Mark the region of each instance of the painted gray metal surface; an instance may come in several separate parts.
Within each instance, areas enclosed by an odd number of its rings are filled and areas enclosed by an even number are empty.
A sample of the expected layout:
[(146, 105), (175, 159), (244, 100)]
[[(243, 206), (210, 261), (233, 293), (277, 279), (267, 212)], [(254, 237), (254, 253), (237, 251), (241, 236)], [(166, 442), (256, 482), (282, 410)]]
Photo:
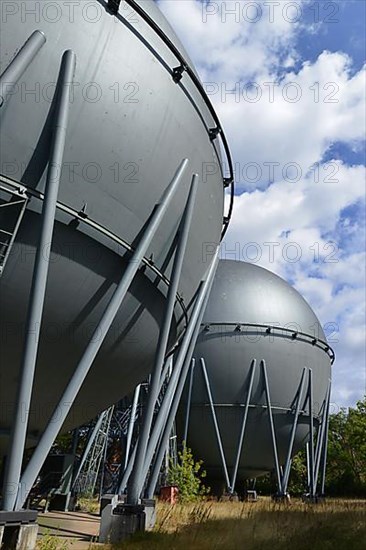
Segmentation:
[[(53, 413), (22, 475), (18, 492), (17, 505), (22, 506), (27, 497), (28, 493), (33, 485), (42, 466), (74, 403), (76, 398), (113, 323), (124, 299), (141, 264), (141, 261), (174, 197), (188, 163), (186, 158), (180, 164), (173, 179), (165, 191), (155, 211), (149, 221), (134, 253), (129, 259), (127, 266), (92, 336), (63, 393), (59, 403), (55, 405)], [(103, 389), (103, 378), (101, 374), (101, 383)]]
[[(236, 460), (237, 446), (242, 424), (251, 371), (250, 367), (253, 359), (266, 362), (269, 389), (280, 465), (284, 465), (292, 438), (292, 428), (296, 411), (297, 396), (301, 383), (304, 366), (312, 370), (314, 427), (318, 426), (323, 403), (326, 398), (331, 370), (331, 359), (325, 348), (315, 342), (315, 337), (325, 340), (324, 333), (314, 312), (300, 294), (281, 278), (258, 266), (240, 262), (222, 260), (219, 264), (194, 355), (197, 361), (204, 358), (210, 383), (215, 410), (227, 462), (232, 471)], [(262, 369), (256, 369), (242, 452), (239, 463), (238, 478), (254, 477), (274, 468), (272, 437), (268, 418), (264, 379)], [(204, 379), (200, 369), (195, 369), (192, 402), (187, 440), (197, 459), (202, 458), (211, 479), (224, 479), (221, 460)], [(302, 448), (309, 436), (309, 407), (303, 396), (296, 432), (294, 436), (292, 455)], [(183, 434), (186, 413), (185, 404), (188, 393), (187, 387), (178, 418), (179, 433)], [(278, 327), (277, 331), (267, 332), (265, 328), (245, 327), (244, 322)], [(292, 333), (306, 333), (308, 338), (292, 337)], [(291, 328), (293, 332), (280, 332), (279, 327)], [(238, 323), (243, 323), (242, 331), (235, 330)]]
[[(16, 53), (36, 30), (42, 31), (47, 40), (15, 85), (5, 88), (9, 93), (0, 109), (0, 174), (41, 192), (44, 188), (51, 130), (52, 99), (60, 61), (64, 50), (73, 49), (77, 58), (69, 125), (60, 182), (59, 201), (87, 216), (133, 246), (182, 158), (189, 158), (189, 168), (146, 255), (168, 278), (172, 268), (173, 241), (186, 203), (192, 174), (199, 173), (200, 180), (179, 290), (186, 304), (190, 303), (208, 267), (204, 243), (219, 243), (223, 217), (223, 187), (218, 148), (209, 140), (207, 131), (212, 125), (212, 117), (199, 94), (187, 79), (174, 83), (170, 70), (177, 63), (172, 53), (148, 25), (130, 9), (121, 11), (118, 19), (107, 13), (103, 0), (88, 3), (88, 12), (83, 2), (71, 9), (61, 2), (59, 10), (31, 0), (27, 2), (13, 1), (14, 14), (8, 13), (2, 25), (0, 72), (5, 70)], [(28, 445), (34, 443), (45, 426), (114, 291), (127, 260), (121, 258), (125, 251), (57, 209), (35, 381), (29, 419)], [(132, 390), (151, 370), (168, 289), (148, 268), (138, 273), (64, 425), (66, 430), (86, 421)], [(25, 320), (40, 225), (41, 201), (32, 198), (27, 208), (1, 280), (0, 454), (6, 450), (13, 415)], [(144, 0), (139, 3), (158, 23), (180, 49), (185, 52), (153, 1)], [(184, 325), (181, 308), (177, 305), (169, 342), (173, 344)], [(207, 164), (216, 166), (215, 174), (206, 175)], [(1, 193), (1, 199), (5, 201), (10, 197)]]
[(60, 168), (62, 164), (69, 117), (69, 90), (66, 84), (73, 81), (76, 62), (75, 54), (69, 50), (63, 54), (58, 82), (57, 102), (48, 168), (44, 203), (42, 213), (41, 231), (38, 244), (27, 315), (26, 335), (25, 339), (19, 378), (19, 389), (17, 397), (14, 425), (5, 473), (6, 486), (13, 488), (11, 491), (5, 491), (3, 495), (3, 504), (4, 510), (11, 511), (15, 500), (14, 489), (20, 476), (27, 430), (27, 423), (24, 418), (24, 410), (29, 410), (31, 402), (32, 391), (37, 358), (40, 333), (50, 259), (43, 257), (43, 249), (52, 242), (56, 208), (60, 179)]
[(169, 336), (171, 324), (174, 312), (175, 301), (181, 275), (181, 271), (183, 263), (195, 202), (198, 182), (198, 176), (194, 175), (192, 179), (192, 183), (185, 213), (182, 222), (182, 226), (179, 231), (179, 241), (176, 250), (171, 282), (167, 299), (167, 305), (164, 319), (159, 337), (152, 373), (150, 378), (148, 399), (145, 408), (141, 425), (141, 429), (137, 446), (134, 468), (131, 477), (131, 486), (136, 487), (134, 496), (129, 494), (129, 499), (138, 501), (139, 496), (138, 491), (140, 477), (141, 479), (151, 429), (157, 400), (160, 392), (160, 382), (164, 365), (165, 358), (168, 351)]
[[(179, 404), (189, 367), (189, 366), (202, 319), (208, 299), (214, 276), (217, 268), (218, 260), (218, 248), (212, 260), (206, 278), (200, 284), (199, 291), (193, 306), (190, 322), (178, 349), (176, 359), (174, 360), (172, 373), (160, 407), (159, 412), (150, 435), (145, 456), (143, 471), (139, 477), (139, 480), (130, 478), (127, 489), (128, 499), (135, 500), (140, 496), (144, 482), (147, 478), (150, 466), (155, 452), (157, 451), (158, 457), (155, 457), (155, 464), (161, 459), (160, 452), (166, 447)], [(157, 450), (160, 441), (162, 447)], [(161, 461), (157, 468), (160, 469)]]

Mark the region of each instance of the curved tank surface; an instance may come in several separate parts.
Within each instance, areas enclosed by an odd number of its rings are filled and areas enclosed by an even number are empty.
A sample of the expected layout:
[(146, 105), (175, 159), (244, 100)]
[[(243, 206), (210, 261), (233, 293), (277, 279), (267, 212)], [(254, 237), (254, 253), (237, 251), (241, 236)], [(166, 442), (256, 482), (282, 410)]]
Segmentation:
[[(201, 362), (202, 357), (205, 363), (229, 474), (233, 471), (238, 449), (238, 443), (248, 391), (252, 361), (257, 360), (245, 434), (243, 450), (240, 456), (238, 479), (252, 478), (274, 469), (273, 450), (265, 390), (264, 375), (261, 362), (265, 360), (280, 465), (285, 463), (293, 423), (295, 406), (304, 366), (306, 370), (299, 420), (294, 440), (293, 455), (303, 447), (309, 436), (309, 403), (306, 397), (308, 384), (308, 370), (312, 369), (313, 385), (313, 416), (315, 429), (323, 410), (331, 374), (332, 351), (327, 344), (323, 330), (316, 316), (308, 304), (298, 292), (281, 278), (261, 267), (243, 262), (220, 260), (194, 354), (195, 364), (187, 443), (193, 450), (195, 457), (204, 461), (204, 466), (211, 480), (224, 480), (223, 470)], [(181, 403), (178, 419), (178, 431), (182, 435), (187, 405), (188, 393), (187, 387)]]
[(76, 55), (75, 77), (70, 92), (69, 116), (52, 247), (43, 251), (51, 257), (29, 422), (28, 445), (34, 443), (47, 422), (125, 268), (126, 251), (134, 247), (155, 207), (183, 159), (189, 159), (188, 168), (146, 255), (143, 267), (139, 271), (125, 299), (64, 425), (63, 430), (80, 425), (132, 390), (136, 384), (146, 378), (151, 368), (166, 301), (176, 233), (184, 210), (193, 173), (198, 173), (200, 180), (180, 283), (170, 341), (172, 346), (184, 327), (184, 311), (191, 302), (209, 264), (202, 253), (203, 243), (218, 244), (223, 226), (224, 190), (219, 141), (208, 132), (215, 122), (204, 98), (187, 74), (173, 78), (177, 60), (170, 46), (145, 18), (144, 13), (165, 33), (178, 51), (187, 59), (181, 44), (153, 1), (145, 0), (136, 3), (144, 12), (139, 14), (127, 3), (121, 4), (118, 16), (112, 16), (103, 0), (84, 3), (14, 2), (2, 17), (0, 73), (4, 71), (34, 31), (40, 30), (46, 40), (15, 85), (2, 86), (3, 100), (0, 110), (1, 135), (0, 192), (1, 204), (10, 206), (0, 209), (2, 235), (10, 235), (20, 219), (22, 197), (30, 197), (1, 277), (0, 453), (6, 451), (14, 410), (28, 303), (37, 243), (53, 121), (53, 98), (63, 52), (71, 49)]

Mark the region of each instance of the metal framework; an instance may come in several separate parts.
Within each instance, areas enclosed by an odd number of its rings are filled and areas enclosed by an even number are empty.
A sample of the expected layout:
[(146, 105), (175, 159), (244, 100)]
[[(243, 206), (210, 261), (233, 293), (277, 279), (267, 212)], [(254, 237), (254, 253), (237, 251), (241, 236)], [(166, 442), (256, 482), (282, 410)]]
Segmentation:
[(144, 420), (136, 451), (135, 465), (130, 480), (130, 491), (134, 496), (142, 473), (145, 456), (147, 451), (148, 439), (151, 428), (155, 406), (160, 390), (160, 383), (162, 372), (163, 364), (168, 351), (168, 342), (171, 324), (173, 318), (175, 302), (175, 295), (177, 291), (181, 274), (186, 247), (193, 213), (198, 181), (198, 175), (193, 177), (192, 185), (187, 204), (174, 262), (173, 270), (172, 283), (169, 289), (165, 314), (160, 332), (150, 384), (149, 397), (144, 415)]
[[(144, 403), (144, 394), (148, 391), (146, 382), (137, 386), (132, 400), (127, 397), (123, 398), (119, 403), (102, 412), (95, 422), (94, 428), (90, 428), (90, 432), (72, 484), (72, 490), (76, 495), (89, 494), (117, 493), (120, 479), (128, 464), (132, 442), (136, 440), (138, 432), (139, 420)], [(95, 491), (96, 481), (100, 477), (99, 491)], [(140, 391), (145, 388), (145, 392)]]
[[(11, 436), (11, 446), (5, 474), (3, 509), (7, 510), (20, 509), (26, 500), (43, 463), (83, 383), (136, 274), (142, 263), (146, 263), (145, 255), (188, 166), (188, 158), (182, 161), (151, 217), (136, 249), (130, 248), (128, 265), (95, 331), (99, 338), (92, 337), (47, 426), (25, 470), (21, 476), (21, 468), (28, 424), (20, 417), (21, 402), (28, 410), (30, 403), (38, 350), (39, 334), (41, 324), (49, 264), (40, 255), (45, 243), (52, 243), (53, 230), (57, 208), (76, 214), (57, 201), (59, 183), (67, 130), (69, 110), (69, 85), (73, 80), (77, 58), (73, 52), (67, 50), (62, 59), (55, 99), (54, 129), (45, 191), (43, 196), (7, 179), (1, 187), (5, 192), (25, 196), (22, 215), (29, 195), (37, 195), (43, 202), (41, 218), (41, 229), (36, 258), (28, 314), (16, 414)], [(157, 348), (151, 384), (151, 391), (142, 428), (143, 432), (134, 451), (136, 462), (130, 486), (131, 501), (137, 501), (141, 492), (141, 480), (146, 477), (148, 468), (145, 455), (151, 460), (160, 437), (171, 403), (175, 403), (173, 397), (183, 365), (187, 364), (186, 354), (193, 351), (192, 337), (198, 327), (197, 320), (203, 313), (202, 309), (217, 265), (217, 254), (212, 262), (207, 279), (201, 283), (185, 334), (180, 344), (177, 361), (162, 404), (163, 413), (159, 414), (154, 427), (152, 441), (147, 444), (155, 405), (160, 389), (162, 369), (168, 350), (168, 338), (178, 293), (178, 289), (193, 212), (198, 183), (198, 175), (193, 175), (186, 206), (178, 232), (178, 239), (171, 281), (169, 283), (167, 304), (164, 321)], [(5, 75), (10, 71), (13, 79), (19, 78), (45, 41), (43, 34), (35, 32), (10, 65)], [(13, 242), (21, 221), (20, 216), (9, 241)], [(79, 212), (79, 218), (92, 226), (96, 225), (82, 217)], [(38, 337), (33, 337), (36, 329)]]
[[(151, 376), (148, 381), (137, 386), (131, 398), (125, 398), (118, 404), (100, 414), (88, 439), (74, 479), (72, 489), (75, 494), (95, 494), (96, 480), (101, 477), (99, 495), (104, 493), (121, 494), (125, 492), (128, 478), (132, 470), (133, 460), (136, 455), (137, 446), (143, 430), (143, 420), (146, 416), (147, 404), (150, 396)], [(172, 373), (172, 356), (166, 360), (160, 380), (158, 397), (155, 403), (153, 414), (153, 422), (156, 420)], [(163, 476), (167, 477), (170, 458), (177, 460), (177, 437), (174, 424), (166, 448), (166, 462)], [(130, 465), (131, 451), (134, 456)], [(106, 475), (109, 479), (105, 480)]]
[[(156, 394), (150, 394), (149, 401), (150, 405), (146, 410), (143, 418), (141, 433), (130, 458), (128, 466), (121, 481), (119, 492), (123, 492), (127, 485), (127, 504), (137, 504), (141, 499), (151, 468), (149, 487), (147, 491), (148, 496), (154, 490), (159, 474), (181, 396), (190, 365), (191, 359), (216, 269), (218, 261), (218, 249), (213, 258), (206, 277), (201, 283), (190, 317), (190, 322), (174, 358), (171, 375), (153, 425), (152, 424), (151, 412), (156, 401)], [(162, 383), (161, 366), (156, 364), (154, 369), (155, 379)], [(156, 357), (161, 356), (161, 350), (157, 349)], [(139, 461), (135, 460), (139, 452), (142, 456)]]
[[(297, 426), (301, 415), (308, 417), (309, 427), (309, 440), (306, 446), (307, 460), (308, 498), (314, 501), (324, 493), (327, 447), (327, 436), (329, 412), (331, 383), (329, 379), (325, 398), (320, 409), (318, 419), (319, 423), (316, 435), (314, 428), (313, 399), (313, 385), (312, 370), (304, 366), (299, 385), (292, 407), (284, 410), (293, 415), (291, 430), (287, 450), (285, 463), (281, 466), (279, 459), (275, 425), (273, 418), (273, 411), (279, 408), (272, 405), (267, 373), (266, 360), (261, 360), (260, 362), (266, 405), (251, 404), (254, 377), (257, 367), (257, 360), (253, 358), (251, 362), (249, 378), (243, 401), (240, 405), (243, 409), (243, 415), (234, 463), (230, 465), (227, 462), (215, 408), (219, 406), (214, 399), (206, 366), (205, 360), (200, 357), (200, 364), (205, 385), (217, 443), (227, 490), (232, 496), (235, 492), (240, 461), (246, 448), (244, 443), (249, 409), (261, 407), (267, 410), (273, 455), (273, 468), (275, 473), (277, 489), (276, 498), (283, 498), (287, 496), (290, 473), (291, 473), (292, 455)], [(184, 441), (188, 440), (190, 411), (192, 404), (192, 389), (195, 363), (192, 359), (191, 374), (188, 390), (188, 395), (184, 431)], [(306, 376), (308, 380), (307, 388), (305, 393)], [(230, 477), (230, 466), (232, 466), (232, 474)], [(320, 492), (318, 491), (320, 474)]]
[[(26, 209), (29, 199), (26, 197), (19, 197), (12, 195), (9, 201), (0, 204), (0, 220), (6, 209), (5, 215), (1, 221), (0, 230), (0, 277), (4, 270), (16, 237)], [(7, 214), (8, 219), (4, 220)]]
[[(217, 253), (216, 253), (206, 278), (201, 284), (192, 312), (190, 323), (175, 355), (166, 357), (158, 347), (156, 354), (161, 362), (156, 369), (155, 374), (158, 383), (153, 394), (153, 373), (146, 384), (141, 384), (136, 387), (131, 405), (126, 410), (124, 414), (128, 428), (126, 432), (126, 446), (124, 464), (118, 465), (117, 475), (120, 479), (118, 487), (113, 489), (116, 493), (121, 494), (127, 492), (127, 500), (138, 502), (146, 494), (148, 498), (152, 498), (160, 474), (164, 456), (168, 454), (174, 457), (176, 453), (176, 436), (174, 432), (174, 420), (191, 362), (191, 358), (208, 298), (217, 264)], [(101, 414), (89, 440), (74, 483), (75, 488), (81, 470), (84, 466), (87, 455), (91, 453), (96, 441), (102, 419)], [(137, 463), (136, 458), (139, 447), (145, 449), (144, 459), (141, 467)], [(147, 403), (143, 404), (141, 400), (141, 386), (145, 386), (148, 393)], [(138, 408), (142, 414), (137, 424), (137, 413)], [(160, 347), (168, 344), (161, 339)], [(136, 488), (132, 486), (133, 478)], [(134, 439), (135, 445), (131, 446)]]
[[(68, 123), (69, 109), (69, 84), (73, 81), (77, 56), (71, 51), (66, 51), (62, 59), (55, 98), (54, 128), (44, 196), (8, 180), (1, 186), (4, 191), (27, 198), (33, 194), (42, 200), (41, 229), (37, 251), (29, 306), (16, 412), (11, 438), (11, 446), (5, 474), (3, 508), (9, 511), (22, 508), (44, 461), (84, 381), (133, 280), (142, 263), (146, 263), (146, 252), (178, 188), (188, 165), (188, 159), (184, 159), (177, 169), (175, 175), (163, 194), (147, 225), (136, 249), (128, 248), (128, 265), (98, 325), (43, 434), (22, 476), (21, 469), (28, 423), (21, 416), (20, 402), (29, 410), (38, 350), (39, 335), (42, 317), (49, 263), (40, 254), (46, 243), (52, 243), (53, 230), (57, 208), (76, 214), (57, 202), (58, 191)], [(198, 183), (198, 175), (193, 175), (186, 206), (178, 232), (178, 241), (171, 280), (168, 285), (168, 297), (164, 321), (157, 348), (151, 384), (151, 392), (142, 428), (144, 432), (135, 451), (137, 459), (130, 490), (132, 500), (138, 499), (141, 476), (147, 473), (143, 458), (147, 452), (151, 459), (160, 436), (160, 431), (155, 427), (154, 445), (150, 444), (147, 450), (147, 435), (150, 430), (155, 403), (158, 396), (163, 364), (168, 351), (168, 338), (178, 292), (178, 288), (193, 212)], [(162, 404), (166, 415), (187, 353), (208, 286), (207, 281), (212, 279), (216, 266), (216, 258), (212, 263), (208, 279), (201, 284), (178, 354), (179, 359), (172, 375), (173, 382), (168, 384), (167, 395)], [(45, 40), (43, 33), (35, 32), (5, 72), (0, 84), (11, 74), (13, 81), (19, 78), (38, 52)], [(16, 231), (21, 223), (20, 217), (10, 238), (14, 240)], [(93, 223), (83, 218), (83, 222), (95, 227)], [(96, 227), (98, 231), (104, 228)]]
[(77, 471), (73, 481), (72, 488), (78, 495), (84, 495), (93, 496), (101, 467), (104, 465), (108, 443), (108, 436), (113, 413), (114, 411), (114, 406), (111, 407), (100, 414), (93, 430), (89, 438)]
[[(155, 233), (177, 189), (188, 164), (188, 160), (184, 159), (178, 168), (176, 174), (164, 193), (160, 202), (149, 222), (139, 244), (130, 259), (127, 267), (103, 315), (95, 332), (100, 337), (91, 339), (60, 401), (68, 406), (61, 407), (57, 406), (20, 480), (20, 486), (16, 495), (8, 488), (18, 486), (21, 462), (21, 458), (17, 460), (17, 469), (11, 459), (12, 468), (8, 468), (5, 483), (5, 505), (9, 510), (15, 507), (19, 509), (23, 504), (52, 445), (97, 354), (134, 277), (137, 272)], [(156, 360), (154, 384), (160, 380), (162, 366), (161, 362), (167, 351), (167, 334), (169, 333), (177, 289), (194, 203), (195, 194), (199, 178), (194, 174), (186, 207), (179, 232), (179, 236), (171, 285), (168, 294), (168, 302), (164, 325), (156, 355)], [(18, 420), (15, 425), (13, 433), (17, 434), (20, 430), (23, 434), (23, 441), (13, 435), (12, 458), (16, 455), (22, 457), (26, 430), (26, 425)], [(32, 377), (27, 377), (28, 384), (24, 389), (24, 371), (28, 376), (29, 360), (25, 360), (23, 366), (23, 376), (21, 390), (31, 392), (37, 350), (35, 345), (32, 365)], [(197, 321), (196, 303), (178, 354), (187, 353), (187, 335), (191, 338), (193, 330), (190, 326)], [(202, 285), (198, 295), (197, 302), (202, 306)], [(33, 317), (34, 303), (31, 299), (30, 313)], [(215, 271), (211, 268), (211, 278)], [(207, 291), (207, 285), (203, 284), (203, 288)], [(53, 206), (57, 197), (53, 197)], [(40, 302), (35, 300), (37, 308)], [(164, 409), (170, 404), (166, 402)]]
[[(125, 462), (120, 488), (128, 485), (127, 503), (138, 504), (144, 493), (152, 496), (166, 451), (176, 448), (176, 438), (171, 437), (175, 416), (189, 370), (195, 344), (218, 262), (218, 249), (207, 267), (207, 273), (197, 286), (195, 295), (188, 309), (179, 291), (179, 287), (196, 200), (199, 176), (191, 173), (192, 179), (179, 227), (175, 238), (176, 246), (171, 277), (167, 278), (146, 255), (188, 169), (189, 159), (183, 158), (171, 180), (152, 210), (136, 246), (129, 243), (92, 219), (59, 201), (58, 197), (68, 129), (70, 97), (76, 69), (76, 54), (68, 49), (62, 56), (52, 108), (52, 133), (45, 188), (43, 193), (0, 174), (1, 212), (13, 210), (14, 216), (6, 216), (4, 225), (0, 224), (0, 277), (4, 270), (31, 198), (41, 206), (40, 227), (30, 293), (14, 418), (10, 434), (10, 447), (5, 469), (2, 507), (5, 512), (20, 511), (25, 504), (45, 460), (85, 380), (136, 275), (142, 266), (148, 268), (167, 289), (167, 298), (163, 321), (159, 336), (149, 388), (149, 394), (138, 436), (136, 441), (136, 422), (142, 386), (137, 387), (128, 415), (123, 421), (127, 428)], [(30, 409), (41, 330), (50, 259), (42, 256), (43, 247), (52, 245), (55, 221), (59, 211), (80, 223), (80, 230), (90, 234), (91, 229), (103, 243), (122, 245), (127, 266), (86, 347), (47, 424), (29, 461), (22, 472), (22, 466), (28, 433), (28, 418), (24, 421), (22, 411)], [(206, 130), (213, 149), (219, 160), (223, 150), (228, 167), (228, 178), (224, 174), (224, 167), (220, 164), (223, 187), (231, 189), (228, 213), (223, 213), (222, 238), (226, 232), (232, 214), (234, 195), (234, 171), (228, 143), (217, 115), (200, 81), (177, 47), (137, 2), (129, 0), (128, 4), (159, 37), (163, 48), (177, 58), (170, 67), (160, 59), (176, 86), (185, 94)], [(91, 434), (73, 483), (73, 491), (93, 493), (106, 457), (109, 430), (113, 415), (113, 406), (100, 415)], [(46, 42), (46, 36), (37, 29), (19, 50), (0, 77), (0, 108), (6, 103), (13, 88), (31, 64)], [(173, 350), (169, 348), (169, 339), (177, 304), (181, 309), (178, 324), (185, 320), (185, 327)], [(130, 23), (118, 13), (120, 0), (98, 0), (129, 28)], [(169, 358), (174, 351), (174, 360)]]

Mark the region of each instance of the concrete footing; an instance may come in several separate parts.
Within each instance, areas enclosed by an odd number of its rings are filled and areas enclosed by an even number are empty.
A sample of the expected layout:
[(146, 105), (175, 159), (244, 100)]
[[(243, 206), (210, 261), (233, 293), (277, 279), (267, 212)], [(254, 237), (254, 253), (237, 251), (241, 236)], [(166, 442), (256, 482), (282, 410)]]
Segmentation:
[(106, 506), (110, 504), (111, 504), (114, 509), (118, 504), (124, 503), (126, 499), (126, 495), (120, 495), (109, 493), (105, 494), (103, 494), (100, 499), (100, 508), (99, 515), (102, 516), (103, 511)]
[(0, 512), (0, 546), (1, 550), (35, 550), (38, 531), (37, 517), (38, 513), (35, 511), (26, 511), (10, 512)]
[(76, 499), (72, 496), (70, 492), (68, 493), (55, 493), (50, 496), (47, 501), (45, 512), (52, 511), (73, 511), (75, 506)]
[(139, 531), (151, 530), (155, 524), (156, 519), (155, 504), (155, 500), (142, 500), (140, 504), (136, 505), (114, 502), (105, 506), (102, 512), (100, 528), (99, 542), (115, 544), (124, 541), (135, 533)]

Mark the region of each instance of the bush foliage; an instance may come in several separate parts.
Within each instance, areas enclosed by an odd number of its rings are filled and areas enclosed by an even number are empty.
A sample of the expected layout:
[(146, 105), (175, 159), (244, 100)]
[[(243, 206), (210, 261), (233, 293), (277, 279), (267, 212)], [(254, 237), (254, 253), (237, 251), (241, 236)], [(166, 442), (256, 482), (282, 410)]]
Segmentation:
[[(364, 399), (358, 402), (355, 408), (343, 409), (330, 415), (329, 422), (328, 452), (325, 491), (328, 496), (353, 496), (366, 498), (366, 396)], [(300, 495), (306, 491), (307, 476), (306, 471), (306, 453), (302, 451), (293, 458), (289, 487), (290, 495)], [(274, 493), (276, 489), (274, 477), (269, 474), (257, 480), (257, 489), (264, 494)]]
[(202, 468), (203, 461), (195, 461), (191, 449), (187, 447), (185, 443), (183, 443), (183, 450), (178, 452), (178, 459), (176, 463), (170, 458), (170, 463), (168, 477), (168, 485), (177, 486), (179, 490), (179, 500), (184, 503), (197, 501), (209, 493), (210, 489), (205, 487), (202, 481), (206, 476), (206, 472)]

